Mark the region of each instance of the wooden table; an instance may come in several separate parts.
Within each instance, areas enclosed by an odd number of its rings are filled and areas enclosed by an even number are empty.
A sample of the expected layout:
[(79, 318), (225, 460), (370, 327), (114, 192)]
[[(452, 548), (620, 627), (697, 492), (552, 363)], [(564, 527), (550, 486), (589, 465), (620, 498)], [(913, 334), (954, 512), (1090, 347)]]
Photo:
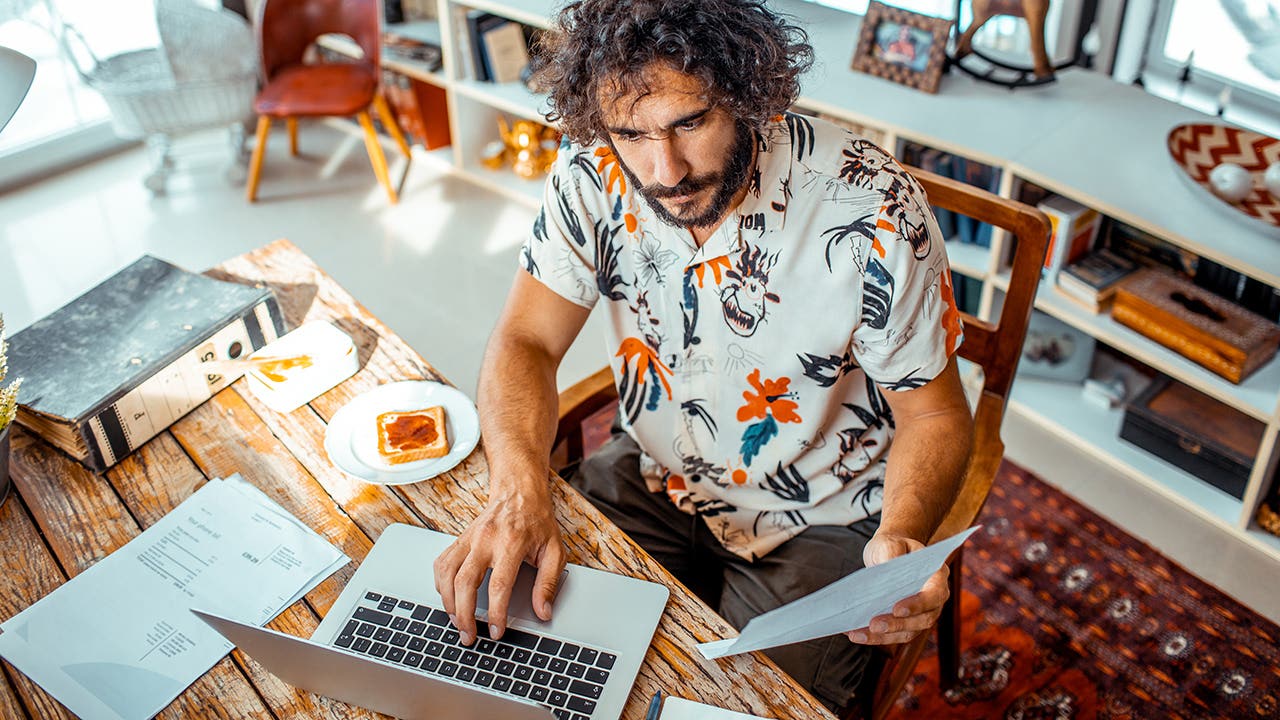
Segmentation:
[[(480, 448), (454, 470), (426, 482), (392, 488), (367, 484), (342, 473), (329, 462), (322, 445), (326, 422), (350, 399), (385, 382), (442, 377), (291, 243), (282, 240), (211, 269), (210, 276), (273, 286), (290, 327), (312, 320), (330, 320), (357, 340), (362, 370), (336, 388), (288, 415), (272, 411), (247, 392), (244, 379), (225, 389), (102, 476), (91, 473), (23, 428), (13, 428), (12, 475), (16, 492), (0, 509), (0, 620), (7, 619), (129, 541), (213, 478), (239, 473), (357, 561), (334, 574), (269, 624), (274, 630), (309, 637), (385, 526), (397, 522), (414, 524), (458, 534), (482, 509), (486, 496), (487, 465)], [(693, 644), (733, 634), (729, 624), (694, 596), (558, 477), (554, 482), (557, 511), (571, 561), (669, 585), (673, 592), (622, 717), (639, 720), (655, 690), (777, 719), (832, 718), (828, 711), (759, 653), (709, 662), (698, 654)], [(376, 714), (295, 689), (279, 681), (237, 650), (212, 668), (158, 716), (164, 718), (365, 718)], [(73, 715), (7, 662), (0, 678), (0, 718), (69, 718)]]

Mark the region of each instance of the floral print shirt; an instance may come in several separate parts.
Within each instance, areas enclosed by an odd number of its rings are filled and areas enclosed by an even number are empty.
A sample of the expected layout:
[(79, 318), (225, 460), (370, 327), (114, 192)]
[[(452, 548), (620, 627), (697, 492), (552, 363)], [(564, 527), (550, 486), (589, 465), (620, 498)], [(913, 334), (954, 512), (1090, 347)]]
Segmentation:
[(608, 344), (625, 427), (642, 450), (641, 470), (651, 490), (664, 493), (681, 509), (699, 515), (728, 550), (753, 561), (812, 525), (846, 525), (880, 511), (886, 455), (895, 424), (881, 392), (918, 388), (939, 374), (963, 338), (942, 237), (922, 189), (893, 159), (873, 143), (820, 120), (787, 113), (758, 134), (758, 161), (745, 199), (699, 248), (688, 231), (660, 221), (629, 183), (608, 146), (563, 145), (547, 183), (543, 208), (521, 253), (522, 267), (553, 291), (584, 308), (606, 302)]

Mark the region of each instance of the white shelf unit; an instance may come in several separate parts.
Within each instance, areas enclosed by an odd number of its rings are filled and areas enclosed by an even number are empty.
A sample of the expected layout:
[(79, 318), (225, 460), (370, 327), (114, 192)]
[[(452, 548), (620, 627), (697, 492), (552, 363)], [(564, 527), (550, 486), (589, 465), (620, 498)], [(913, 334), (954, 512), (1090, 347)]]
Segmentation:
[[(1165, 136), (1177, 124), (1215, 119), (1078, 68), (1062, 72), (1055, 84), (1013, 92), (955, 73), (945, 76), (935, 96), (849, 69), (861, 17), (801, 0), (770, 0), (771, 6), (796, 19), (808, 32), (818, 62), (802, 79), (801, 107), (883, 132), (887, 149), (895, 150), (906, 140), (991, 165), (1000, 171), (999, 195), (1012, 198), (1023, 181), (1029, 181), (1272, 286), (1280, 286), (1280, 240), (1227, 216), (1212, 200), (1182, 181), (1165, 148)], [(1258, 530), (1252, 518), (1276, 471), (1280, 429), (1280, 361), (1273, 360), (1240, 385), (1234, 385), (1104, 316), (1087, 313), (1046, 284), (1037, 295), (1037, 308), (1093, 336), (1100, 341), (1267, 424), (1244, 498), (1239, 500), (1118, 438), (1121, 410), (1101, 411), (1082, 401), (1078, 387), (1020, 376), (1014, 386), (1009, 422), (1024, 421), (1046, 429), (1064, 443), (1101, 460), (1121, 477), (1167, 497), (1243, 542), (1280, 560), (1280, 539)], [(497, 138), (497, 117), (541, 120), (546, 100), (517, 84), (478, 83), (470, 77), (464, 14), (473, 8), (545, 29), (558, 3), (552, 0), (438, 0), (438, 16), (442, 18), (443, 72), (421, 76), (410, 66), (395, 69), (444, 87), (449, 94), (455, 170), (463, 176), (532, 207), (541, 203), (542, 183), (483, 168), (478, 161), (484, 145)], [(954, 270), (984, 282), (980, 315), (990, 319), (1008, 282), (1007, 269), (1000, 266), (1010, 237), (997, 230), (988, 249), (949, 240), (947, 248)]]

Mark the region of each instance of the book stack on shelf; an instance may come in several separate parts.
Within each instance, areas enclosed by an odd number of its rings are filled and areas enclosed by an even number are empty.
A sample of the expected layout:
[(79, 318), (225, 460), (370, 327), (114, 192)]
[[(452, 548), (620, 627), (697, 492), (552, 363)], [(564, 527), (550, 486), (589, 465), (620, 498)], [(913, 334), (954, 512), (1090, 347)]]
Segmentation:
[(467, 31), (466, 38), (470, 53), (472, 77), (481, 82), (505, 83), (518, 81), (529, 62), (528, 44), (523, 26), (504, 17), (473, 9), (466, 14)]
[(1063, 267), (1056, 279), (1056, 287), (1064, 296), (1076, 301), (1097, 315), (1109, 304), (1119, 284), (1137, 269), (1136, 263), (1104, 247), (1089, 253), (1082, 258)]
[(1059, 195), (1052, 195), (1039, 202), (1037, 207), (1048, 216), (1051, 224), (1051, 237), (1044, 264), (1046, 276), (1050, 281), (1054, 280), (1063, 267), (1079, 260), (1090, 252), (1098, 236), (1102, 216), (1094, 209)]

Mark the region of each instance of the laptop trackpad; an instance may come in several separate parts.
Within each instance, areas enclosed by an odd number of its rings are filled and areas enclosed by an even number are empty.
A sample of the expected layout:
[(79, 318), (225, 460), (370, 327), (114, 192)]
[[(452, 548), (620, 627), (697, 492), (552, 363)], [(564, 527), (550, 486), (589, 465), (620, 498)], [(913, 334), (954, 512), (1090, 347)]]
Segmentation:
[[(514, 617), (540, 624), (544, 623), (532, 609), (532, 594), (538, 569), (526, 563), (522, 563), (508, 605), (508, 615)], [(489, 601), (489, 581), (492, 570), (488, 570), (478, 590), (476, 600), (477, 616), (483, 612), (487, 615)], [(563, 571), (557, 586), (557, 595), (567, 580), (567, 571)]]

